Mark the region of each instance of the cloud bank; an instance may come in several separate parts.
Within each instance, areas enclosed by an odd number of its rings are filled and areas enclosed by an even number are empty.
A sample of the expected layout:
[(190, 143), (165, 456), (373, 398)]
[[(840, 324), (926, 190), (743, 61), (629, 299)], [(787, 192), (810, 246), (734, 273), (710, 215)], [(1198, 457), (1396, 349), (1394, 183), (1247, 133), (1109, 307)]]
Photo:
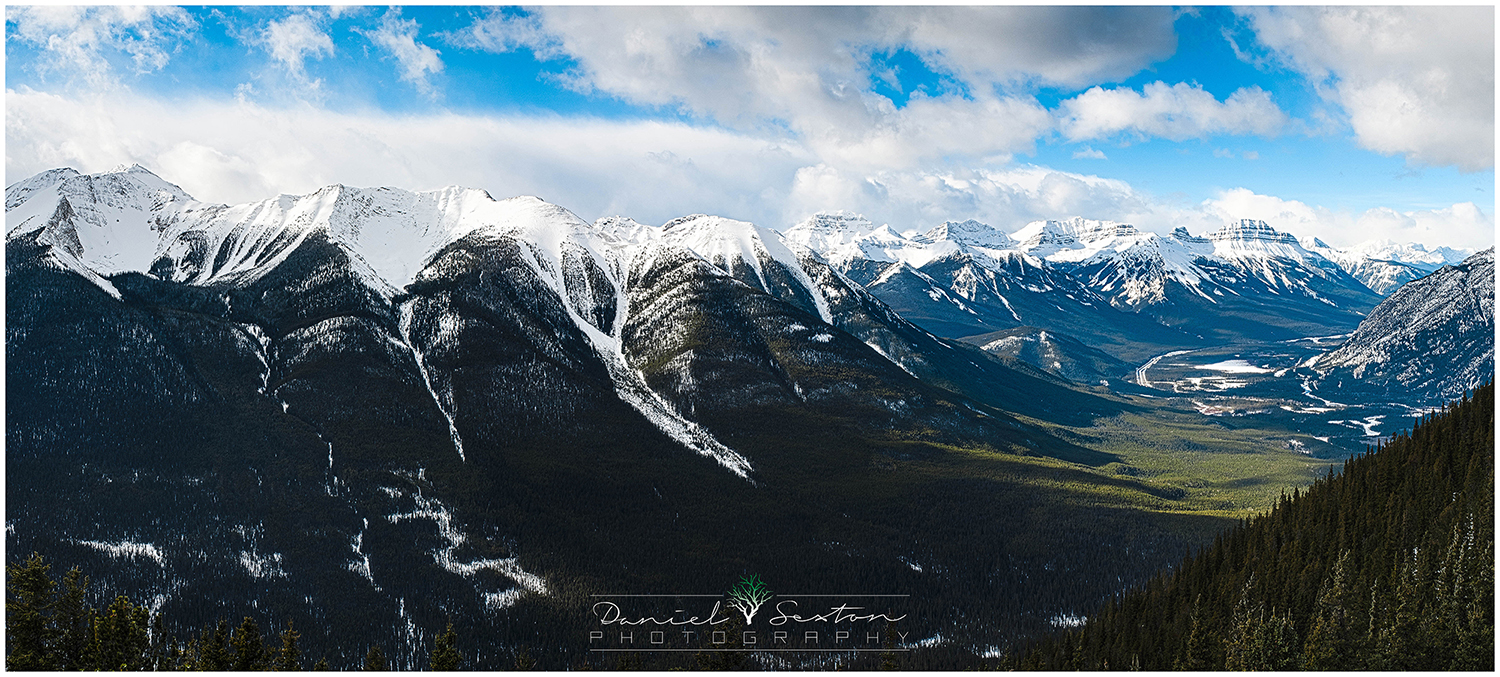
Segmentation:
[(677, 122), (584, 120), (550, 117), (506, 117), (444, 114), (416, 117), (337, 113), (314, 107), (270, 108), (247, 102), (166, 102), (112, 95), (83, 98), (22, 90), (6, 92), (7, 175), (14, 181), (41, 169), (70, 165), (82, 171), (101, 171), (123, 163), (139, 162), (203, 200), (230, 203), (266, 199), (280, 193), (305, 193), (333, 183), (427, 189), (456, 184), (482, 188), (499, 197), (531, 193), (572, 210), (587, 220), (616, 213), (657, 224), (688, 213), (709, 212), (783, 229), (817, 210), (849, 209), (901, 230), (972, 217), (1011, 231), (1034, 219), (1079, 216), (1126, 221), (1160, 233), (1182, 225), (1195, 233), (1212, 230), (1230, 218), (1260, 218), (1300, 236), (1315, 235), (1335, 245), (1351, 245), (1377, 236), (1455, 246), (1488, 246), (1493, 234), (1493, 218), (1469, 202), (1416, 213), (1376, 208), (1360, 214), (1333, 211), (1234, 188), (1198, 204), (1153, 195), (1118, 180), (1029, 165), (1000, 169), (957, 169), (935, 165), (862, 172), (820, 163), (818, 154), (790, 137), (774, 138)]

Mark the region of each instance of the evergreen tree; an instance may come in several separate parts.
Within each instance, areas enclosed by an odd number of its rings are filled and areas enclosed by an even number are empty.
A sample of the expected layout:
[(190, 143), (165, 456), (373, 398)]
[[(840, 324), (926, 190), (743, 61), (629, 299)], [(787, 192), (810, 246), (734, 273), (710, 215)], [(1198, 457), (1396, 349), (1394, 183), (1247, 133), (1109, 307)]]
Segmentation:
[(232, 669), (238, 671), (262, 671), (268, 669), (268, 662), (262, 634), (253, 619), (247, 616), (234, 634), (232, 642), (233, 654)]
[(628, 652), (620, 652), (617, 659), (615, 669), (617, 671), (640, 671), (644, 669), (644, 662), (640, 654), (634, 651)]
[(18, 671), (52, 670), (61, 668), (53, 651), (55, 632), (51, 623), (51, 614), (55, 599), (55, 584), (48, 574), (50, 567), (40, 554), (34, 554), (22, 565), (7, 564), (6, 634), (8, 655), (6, 661), (7, 670)]
[(86, 669), (85, 661), (91, 638), (90, 609), (86, 602), (86, 591), (90, 580), (83, 576), (81, 569), (75, 567), (65, 574), (61, 582), (61, 590), (56, 603), (54, 618), (57, 642), (56, 647), (57, 669), (70, 671)]
[(1388, 621), (1389, 606), (1386, 594), (1378, 577), (1371, 587), (1369, 607), (1367, 615), (1367, 628), (1362, 643), (1362, 653), (1365, 660), (1363, 668), (1368, 670), (1377, 671), (1387, 670), (1384, 653), (1380, 650), (1382, 634)]
[(280, 634), (281, 642), (281, 648), (276, 653), (271, 669), (278, 671), (302, 671), (301, 660), (302, 653), (299, 647), (298, 641), (300, 637), (300, 633), (294, 630), (292, 623), (289, 619), (285, 630)]
[(1347, 592), (1346, 573), (1349, 551), (1344, 551), (1339, 557), (1329, 578), (1325, 583), (1319, 595), (1315, 617), (1304, 650), (1303, 662), (1307, 669), (1323, 671), (1352, 669), (1356, 664), (1356, 656), (1350, 638), (1350, 630), (1345, 600)]
[(1289, 613), (1283, 615), (1273, 613), (1268, 622), (1261, 624), (1257, 639), (1256, 661), (1246, 668), (1250, 670), (1277, 671), (1283, 672), (1300, 669), (1299, 643), (1295, 627)]
[(331, 669), (326, 657), (322, 657), (314, 664), (313, 671), (330, 671)]
[(460, 655), (456, 646), (456, 633), (451, 619), (447, 625), (446, 630), (435, 638), (434, 645), (430, 658), (431, 669), (435, 671), (454, 671), (460, 669)]
[(372, 645), (367, 653), (363, 663), (363, 670), (368, 671), (385, 671), (388, 669), (386, 660), (384, 654), (378, 646)]
[(126, 596), (118, 596), (105, 612), (93, 615), (93, 636), (87, 660), (93, 670), (141, 670), (147, 666), (150, 652), (149, 628), (149, 613), (145, 608), (134, 607)]
[(897, 654), (892, 650), (895, 648), (894, 633), (889, 622), (887, 621), (884, 634), (883, 647), (884, 651), (880, 654), (880, 661), (879, 668), (883, 671), (894, 671), (900, 669), (897, 659)]
[(1182, 670), (1201, 671), (1213, 669), (1214, 665), (1212, 654), (1213, 641), (1206, 623), (1202, 621), (1201, 594), (1195, 600), (1190, 618), (1190, 628), (1184, 655), (1177, 662), (1176, 669)]
[(1415, 670), (1427, 664), (1426, 642), (1423, 636), (1423, 619), (1425, 612), (1426, 585), (1424, 572), (1425, 566), (1421, 552), (1417, 551), (1404, 558), (1398, 571), (1394, 602), (1395, 607), (1391, 620), (1382, 634), (1378, 652), (1386, 670)]
[(232, 658), (229, 652), (228, 643), (229, 632), (226, 619), (221, 618), (212, 630), (205, 628), (202, 638), (199, 644), (199, 656), (196, 662), (196, 669), (207, 671), (226, 671), (232, 669)]
[(149, 634), (149, 647), (146, 670), (153, 671), (171, 670), (174, 663), (171, 649), (175, 642), (166, 634), (164, 615), (159, 612), (151, 615), (151, 628)]
[(1038, 643), (1017, 662), (1024, 668), (1065, 669), (1064, 657), (1081, 655), (1087, 667), (1139, 665), (1148, 671), (1177, 667), (1259, 669), (1491, 670), (1494, 663), (1494, 384), (1488, 384), (1383, 446), (1347, 461), (1340, 470), (1284, 495), (1270, 512), (1245, 521), (1176, 567), (1108, 604), (1084, 626), (1080, 645), (1065, 644), (1061, 635)]
[(1232, 671), (1256, 670), (1263, 661), (1263, 648), (1260, 643), (1264, 609), (1260, 604), (1252, 602), (1252, 596), (1255, 591), (1255, 578), (1253, 573), (1243, 587), (1232, 621), (1231, 631), (1225, 645), (1225, 669)]
[(711, 640), (718, 632), (724, 632), (724, 644), (710, 644), (711, 649), (698, 652), (695, 658), (701, 670), (719, 671), (736, 670), (742, 667), (747, 657), (745, 652), (737, 650), (743, 648), (742, 642), (745, 625), (742, 616), (732, 615), (726, 623), (706, 633)]

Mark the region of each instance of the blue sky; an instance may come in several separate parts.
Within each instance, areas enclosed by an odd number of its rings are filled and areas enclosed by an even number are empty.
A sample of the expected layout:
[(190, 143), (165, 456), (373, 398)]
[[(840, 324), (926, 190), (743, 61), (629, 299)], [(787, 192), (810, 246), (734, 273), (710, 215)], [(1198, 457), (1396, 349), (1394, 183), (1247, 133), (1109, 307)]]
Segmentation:
[(846, 7), (352, 7), (256, 7), (12, 8), (6, 13), (7, 184), (56, 165), (94, 172), (137, 161), (206, 201), (237, 202), (310, 191), (328, 183), (433, 188), (457, 182), (501, 195), (537, 194), (591, 219), (617, 213), (655, 224), (691, 212), (710, 212), (784, 229), (815, 211), (845, 209), (903, 230), (972, 217), (1013, 231), (1032, 219), (1080, 216), (1131, 222), (1150, 230), (1207, 231), (1232, 218), (1262, 218), (1282, 230), (1346, 246), (1375, 237), (1474, 248), (1494, 242), (1494, 17), (1492, 8)]

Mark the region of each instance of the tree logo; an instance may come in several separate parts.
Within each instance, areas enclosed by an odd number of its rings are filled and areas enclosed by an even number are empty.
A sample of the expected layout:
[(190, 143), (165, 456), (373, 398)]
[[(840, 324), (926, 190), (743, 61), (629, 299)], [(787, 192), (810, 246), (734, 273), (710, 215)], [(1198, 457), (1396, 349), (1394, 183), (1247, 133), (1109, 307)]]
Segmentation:
[(728, 606), (737, 609), (744, 615), (747, 627), (752, 621), (754, 616), (765, 602), (774, 596), (757, 574), (742, 578), (727, 594), (730, 599)]

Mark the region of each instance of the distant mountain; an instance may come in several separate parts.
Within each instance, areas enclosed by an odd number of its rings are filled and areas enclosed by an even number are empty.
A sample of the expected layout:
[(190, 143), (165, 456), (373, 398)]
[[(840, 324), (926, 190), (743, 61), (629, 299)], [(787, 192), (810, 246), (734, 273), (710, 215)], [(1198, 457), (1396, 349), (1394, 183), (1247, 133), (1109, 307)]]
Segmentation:
[(1025, 250), (1085, 281), (1091, 288), (1105, 295), (1114, 306), (1143, 314), (1163, 324), (1220, 340), (1248, 339), (1275, 340), (1305, 336), (1340, 328), (1352, 328), (1379, 298), (1335, 264), (1301, 247), (1293, 237), (1274, 230), (1262, 221), (1244, 220), (1227, 225), (1205, 237), (1194, 237), (1181, 229), (1168, 236), (1140, 232), (1128, 225), (1077, 219), (1065, 222), (1034, 222), (1013, 235)]
[(1494, 376), (1494, 252), (1493, 247), (1401, 287), (1378, 306), (1339, 349), (1320, 356), (1309, 365), (1320, 373), (1319, 389), (1334, 393), (1387, 398), (1429, 406), (1454, 399)]
[(1239, 221), (1205, 237), (1195, 237), (1182, 230), (1167, 236), (1141, 232), (1129, 224), (1081, 219), (1034, 222), (1009, 235), (977, 221), (949, 222), (924, 233), (898, 233), (850, 214), (820, 214), (785, 230), (784, 238), (809, 248), (914, 322), (944, 337), (971, 337), (1029, 325), (1074, 337), (1126, 361), (1139, 361), (1165, 347), (1189, 347), (1224, 340), (1279, 340), (1353, 328), (1380, 298), (1334, 263), (1259, 221)]
[(1408, 282), (1430, 273), (1443, 266), (1459, 263), (1472, 251), (1440, 247), (1428, 252), (1425, 246), (1416, 243), (1398, 244), (1388, 240), (1371, 241), (1343, 250), (1336, 249), (1315, 238), (1310, 238), (1306, 243), (1307, 248), (1334, 262), (1379, 295), (1386, 296)]

